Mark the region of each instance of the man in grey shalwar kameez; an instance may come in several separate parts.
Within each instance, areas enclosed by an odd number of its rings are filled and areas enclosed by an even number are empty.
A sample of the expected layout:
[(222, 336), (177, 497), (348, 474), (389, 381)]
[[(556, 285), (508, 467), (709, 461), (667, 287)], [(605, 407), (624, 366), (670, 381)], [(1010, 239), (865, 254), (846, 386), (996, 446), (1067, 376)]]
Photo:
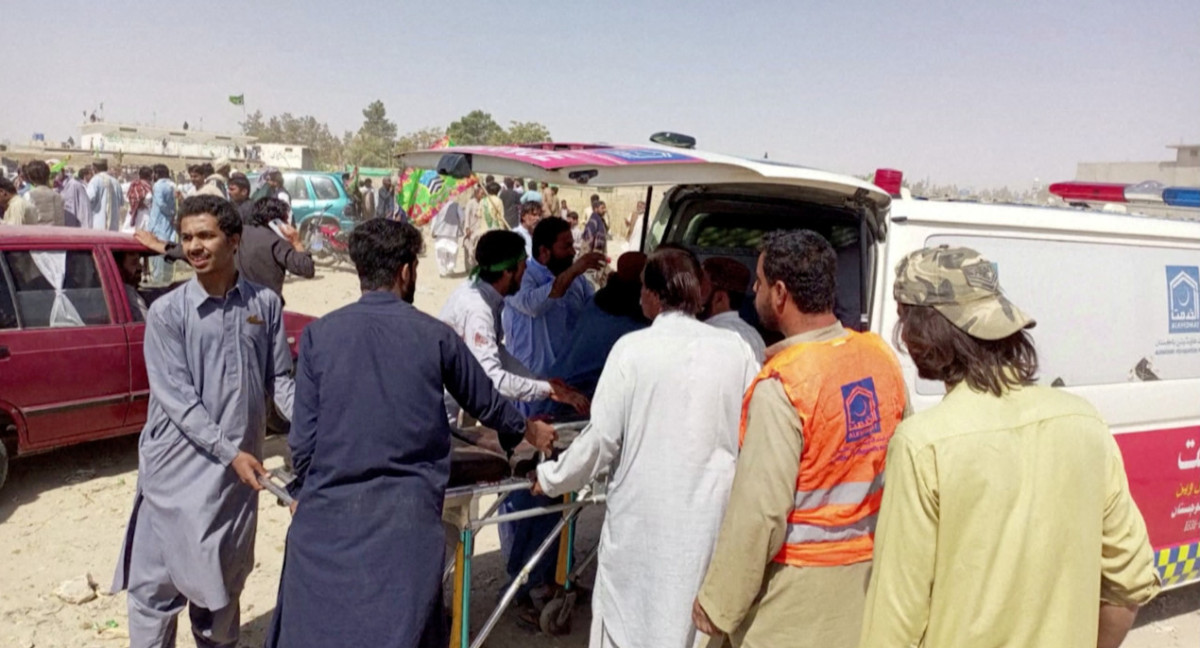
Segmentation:
[(132, 648), (174, 647), (178, 614), (187, 603), (196, 646), (236, 646), (239, 634), (239, 595), (252, 567), (260, 473), (267, 397), (272, 396), (279, 410), (290, 418), (293, 398), (292, 363), (283, 325), (281, 299), (270, 290), (239, 277), (234, 263), (242, 225), (239, 213), (228, 201), (208, 195), (185, 199), (179, 220), (182, 247), (197, 276), (152, 304), (147, 317), (144, 350), (150, 389), (149, 414), (139, 442), (139, 473), (136, 497), (114, 579), (113, 590), (127, 589), (130, 641)]

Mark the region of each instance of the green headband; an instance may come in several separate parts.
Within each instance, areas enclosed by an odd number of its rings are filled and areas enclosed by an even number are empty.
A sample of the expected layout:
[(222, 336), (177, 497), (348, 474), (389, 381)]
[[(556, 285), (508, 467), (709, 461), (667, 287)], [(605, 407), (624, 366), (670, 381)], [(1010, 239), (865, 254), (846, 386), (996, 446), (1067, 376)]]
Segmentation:
[(518, 255), (500, 262), (486, 266), (478, 265), (470, 272), (470, 278), (476, 278), (482, 271), (493, 272), (501, 272), (514, 269), (523, 261), (527, 259), (526, 253), (522, 250)]

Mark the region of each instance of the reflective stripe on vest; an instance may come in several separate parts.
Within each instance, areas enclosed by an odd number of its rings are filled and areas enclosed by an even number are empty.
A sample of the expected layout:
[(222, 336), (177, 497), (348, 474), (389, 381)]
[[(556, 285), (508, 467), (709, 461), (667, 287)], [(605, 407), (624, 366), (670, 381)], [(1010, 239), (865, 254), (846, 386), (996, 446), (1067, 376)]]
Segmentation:
[(849, 331), (847, 335), (833, 340), (793, 344), (771, 357), (747, 392), (743, 405), (741, 439), (745, 438), (749, 401), (758, 382), (769, 379), (779, 380), (801, 423), (803, 444), (795, 490), (793, 511), (789, 512), (786, 542), (773, 561), (794, 566), (839, 566), (871, 560), (873, 535), (882, 495), (887, 444), (904, 413), (906, 392), (898, 361), (886, 343), (878, 335)]
[(880, 473), (870, 482), (851, 482), (839, 484), (831, 488), (805, 491), (797, 491), (793, 507), (798, 510), (812, 509), (830, 505), (850, 505), (862, 502), (869, 496), (881, 491), (884, 485), (884, 473)]
[(870, 535), (874, 533), (878, 514), (872, 514), (867, 517), (851, 524), (830, 527), (805, 524), (788, 524), (786, 542), (790, 544), (841, 541)]

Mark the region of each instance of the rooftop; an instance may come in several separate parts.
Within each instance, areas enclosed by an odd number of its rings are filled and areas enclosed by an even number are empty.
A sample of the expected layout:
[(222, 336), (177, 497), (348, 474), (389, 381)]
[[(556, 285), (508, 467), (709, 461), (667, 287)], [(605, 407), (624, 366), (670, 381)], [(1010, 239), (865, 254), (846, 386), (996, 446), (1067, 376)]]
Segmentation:
[(93, 134), (100, 135), (117, 134), (129, 136), (139, 136), (151, 139), (165, 139), (176, 141), (200, 143), (227, 142), (231, 144), (246, 145), (255, 142), (257, 138), (241, 134), (204, 131), (190, 129), (186, 130), (165, 128), (155, 126), (126, 124), (97, 121), (84, 123), (80, 126), (81, 134), (86, 135)]

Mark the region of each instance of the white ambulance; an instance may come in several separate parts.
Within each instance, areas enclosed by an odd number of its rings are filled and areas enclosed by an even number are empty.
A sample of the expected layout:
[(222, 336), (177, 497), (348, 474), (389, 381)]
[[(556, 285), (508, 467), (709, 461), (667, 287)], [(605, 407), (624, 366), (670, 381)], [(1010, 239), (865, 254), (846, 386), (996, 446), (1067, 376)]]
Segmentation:
[[(404, 166), (432, 168), (456, 177), (491, 174), (566, 185), (668, 187), (653, 215), (646, 213), (642, 247), (648, 251), (665, 242), (684, 244), (702, 257), (723, 256), (740, 259), (753, 269), (761, 235), (781, 228), (812, 228), (830, 240), (839, 256), (836, 315), (849, 327), (876, 332), (891, 341), (898, 313), (891, 290), (896, 262), (914, 249), (945, 244), (970, 246), (996, 264), (1005, 293), (1039, 321), (1032, 333), (1039, 350), (1042, 382), (1064, 388), (1090, 400), (1109, 422), (1123, 453), (1132, 492), (1146, 520), (1164, 583), (1171, 588), (1200, 579), (1200, 326), (1200, 224), (1078, 210), (895, 198), (879, 187), (855, 178), (806, 168), (663, 146), (619, 146), (558, 143), (511, 147), (459, 147), (402, 154)], [(936, 404), (944, 394), (942, 384), (919, 379), (910, 360), (901, 354), (914, 406), (919, 410)], [(753, 322), (752, 303), (742, 314)]]

